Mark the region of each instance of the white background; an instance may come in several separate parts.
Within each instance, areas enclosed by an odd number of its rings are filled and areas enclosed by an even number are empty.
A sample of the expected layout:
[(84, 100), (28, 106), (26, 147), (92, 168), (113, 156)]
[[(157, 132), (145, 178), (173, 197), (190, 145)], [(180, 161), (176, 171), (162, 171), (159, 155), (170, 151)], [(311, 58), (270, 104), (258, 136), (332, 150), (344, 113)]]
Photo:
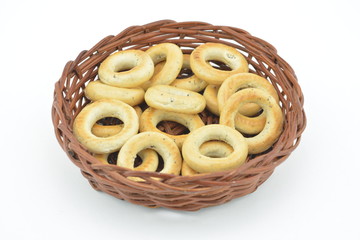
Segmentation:
[[(1, 0), (0, 5), (0, 114), (0, 143), (1, 153), (0, 176), (0, 239), (213, 239), (335, 239), (360, 240), (360, 203), (359, 111), (360, 67), (360, 4), (358, 0), (318, 1), (194, 1), (95, 1), (23, 1)], [(227, 25), (242, 28), (274, 45), (282, 57), (294, 68), (305, 96), (308, 124), (300, 145), (295, 151), (256, 192), (223, 205), (194, 212), (182, 212), (163, 209), (149, 209), (122, 201), (94, 190), (62, 151), (55, 138), (50, 114), (54, 84), (59, 78), (66, 61), (75, 59), (79, 52), (90, 48), (106, 35), (115, 35), (130, 25), (142, 25), (159, 19), (172, 19), (178, 21), (203, 21), (218, 25)]]

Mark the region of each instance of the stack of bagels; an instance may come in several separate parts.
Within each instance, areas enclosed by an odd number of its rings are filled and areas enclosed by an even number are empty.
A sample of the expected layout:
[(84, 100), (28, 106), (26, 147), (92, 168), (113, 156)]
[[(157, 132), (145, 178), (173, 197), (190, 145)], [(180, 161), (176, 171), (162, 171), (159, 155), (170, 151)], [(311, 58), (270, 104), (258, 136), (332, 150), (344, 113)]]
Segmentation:
[[(279, 104), (279, 98), (277, 92), (268, 80), (258, 75), (250, 73), (247, 60), (237, 49), (220, 43), (207, 43), (199, 45), (189, 54), (184, 54), (178, 45), (170, 43), (160, 43), (145, 50), (123, 50), (112, 54), (101, 63), (98, 70), (99, 79), (89, 82), (85, 88), (85, 97), (92, 101), (84, 107), (76, 117), (73, 124), (73, 132), (78, 141), (103, 164), (108, 164), (109, 155), (116, 152), (118, 166), (141, 171), (157, 171), (164, 173), (184, 176), (229, 170), (237, 168), (248, 160), (248, 155), (262, 153), (270, 149), (279, 137), (283, 129), (283, 114)], [(159, 130), (158, 124), (163, 121), (171, 121), (183, 125), (190, 131), (186, 134), (172, 135)], [(198, 115), (206, 110), (219, 117), (219, 124), (206, 124)], [(102, 125), (100, 119), (111, 118), (120, 120), (116, 125)], [(222, 70), (211, 65), (212, 61), (219, 61), (231, 70)], [(180, 71), (189, 70), (193, 75), (180, 78)], [(133, 163), (140, 156), (141, 164), (137, 166)], [(159, 170), (160, 155), (164, 166)], [(137, 178), (130, 178), (136, 181), (142, 181)]]

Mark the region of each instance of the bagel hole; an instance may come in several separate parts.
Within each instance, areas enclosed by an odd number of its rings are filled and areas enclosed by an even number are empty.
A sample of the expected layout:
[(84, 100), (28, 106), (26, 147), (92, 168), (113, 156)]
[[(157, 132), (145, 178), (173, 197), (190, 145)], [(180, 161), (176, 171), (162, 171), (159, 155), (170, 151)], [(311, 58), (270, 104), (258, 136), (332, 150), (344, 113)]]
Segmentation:
[(231, 66), (229, 66), (223, 62), (215, 60), (210, 60), (209, 59), (208, 64), (211, 66), (216, 69), (224, 71), (230, 71), (233, 70), (229, 67)]
[[(253, 118), (258, 116), (262, 114), (263, 110), (260, 106), (260, 109), (257, 113), (253, 114), (243, 114), (246, 116), (250, 118)], [(245, 87), (237, 89), (236, 92), (241, 91), (241, 90), (251, 88), (251, 86), (247, 86), (249, 87)]]
[(252, 117), (257, 117), (263, 113), (263, 109), (262, 108), (254, 115), (248, 117), (254, 118)]
[(154, 71), (153, 76), (154, 76), (160, 72), (161, 72), (166, 62), (167, 61), (161, 61), (157, 63), (156, 63), (154, 67)]
[[(160, 172), (164, 167), (164, 162), (162, 158), (159, 154), (157, 154), (158, 156), (158, 161), (159, 159), (158, 165), (156, 171), (156, 172)], [(134, 163), (133, 167), (135, 168), (139, 166), (143, 163), (143, 159), (138, 155), (137, 155), (134, 161)]]
[(181, 135), (190, 133), (189, 129), (185, 126), (181, 124), (174, 121), (162, 121), (158, 123), (156, 127), (161, 131), (171, 135)]
[(243, 137), (247, 138), (251, 138), (256, 136), (259, 134), (254, 134), (240, 133), (244, 136)]
[(126, 64), (120, 64), (117, 66), (115, 66), (114, 71), (115, 72), (119, 73), (121, 72), (125, 72), (130, 70), (134, 68), (137, 65), (134, 63), (128, 63)]
[[(223, 141), (219, 140), (213, 140), (205, 142), (200, 146), (201, 155), (202, 154), (207, 157), (214, 158), (221, 158), (226, 157), (234, 151), (233, 147), (227, 143)], [(208, 144), (217, 144), (217, 143), (221, 144), (221, 146), (209, 148), (203, 148)]]
[(249, 114), (243, 114), (247, 117), (250, 118), (254, 118), (259, 116), (263, 113), (263, 109), (262, 108), (256, 113), (251, 115)]
[(135, 168), (141, 165), (143, 162), (142, 158), (138, 155), (136, 155), (136, 158), (135, 158), (133, 167)]
[(188, 78), (194, 75), (194, 74), (190, 68), (182, 68), (180, 72), (177, 77), (177, 79), (183, 79)]
[(133, 68), (125, 68), (127, 69), (123, 69), (115, 71), (115, 72), (120, 73), (121, 72), (125, 72), (130, 70)]
[(112, 165), (116, 165), (117, 164), (117, 160), (119, 152), (120, 151), (115, 151), (117, 152), (110, 153), (107, 158), (107, 162)]
[(158, 154), (158, 160), (159, 158), (158, 166), (156, 170), (156, 172), (159, 172), (163, 170), (164, 166), (164, 162), (162, 157), (160, 157), (162, 156)]
[(117, 125), (123, 124), (123, 120), (122, 122), (120, 119), (113, 117), (107, 117), (103, 118), (97, 121), (96, 123), (100, 125), (106, 126)]
[(205, 125), (214, 124), (219, 124), (219, 117), (212, 113), (206, 109), (203, 112), (199, 113), (199, 115)]

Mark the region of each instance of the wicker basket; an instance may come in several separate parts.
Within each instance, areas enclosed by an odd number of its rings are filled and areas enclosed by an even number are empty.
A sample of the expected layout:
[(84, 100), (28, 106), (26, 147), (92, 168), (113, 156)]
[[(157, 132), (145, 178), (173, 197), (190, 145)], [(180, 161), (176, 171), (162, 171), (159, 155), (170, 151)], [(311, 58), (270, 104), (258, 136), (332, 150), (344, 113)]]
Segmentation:
[[(90, 183), (93, 188), (129, 202), (149, 207), (161, 207), (179, 210), (194, 211), (203, 208), (222, 204), (231, 200), (254, 192), (263, 182), (267, 180), (277, 166), (284, 161), (299, 144), (301, 136), (306, 124), (306, 119), (303, 107), (303, 95), (295, 74), (291, 67), (278, 55), (276, 50), (273, 46), (241, 29), (228, 26), (217, 26), (202, 22), (177, 22), (170, 20), (163, 20), (140, 26), (131, 26), (115, 36), (107, 36), (88, 51), (82, 51), (75, 60), (67, 63), (59, 80), (55, 83), (54, 99), (52, 110), (52, 118), (57, 139), (62, 148), (73, 163), (80, 168), (83, 175)], [(99, 65), (104, 59), (115, 51), (129, 49), (146, 49), (153, 45), (162, 42), (170, 42), (179, 45), (184, 53), (190, 53), (195, 47), (206, 42), (218, 42), (237, 48), (246, 58), (249, 64), (250, 71), (266, 78), (272, 83), (279, 95), (285, 120), (284, 130), (279, 139), (270, 150), (262, 154), (249, 156), (248, 162), (234, 170), (195, 176), (176, 176), (154, 172), (146, 172), (134, 171), (114, 165), (103, 165), (81, 146), (72, 133), (73, 120), (84, 106), (90, 102), (84, 96), (84, 89), (88, 82), (97, 79), (97, 70)], [(130, 180), (129, 176), (141, 177), (145, 181), (137, 182)], [(155, 181), (152, 177), (160, 179)]]

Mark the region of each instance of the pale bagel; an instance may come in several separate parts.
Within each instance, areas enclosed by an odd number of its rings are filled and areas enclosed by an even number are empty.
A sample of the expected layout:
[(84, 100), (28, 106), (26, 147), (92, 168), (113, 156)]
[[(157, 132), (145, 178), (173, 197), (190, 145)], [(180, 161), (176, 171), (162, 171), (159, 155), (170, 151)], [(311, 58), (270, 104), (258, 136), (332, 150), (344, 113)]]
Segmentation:
[[(117, 100), (109, 99), (102, 99), (89, 104), (84, 107), (76, 117), (73, 124), (73, 131), (74, 135), (81, 144), (90, 151), (94, 153), (110, 153), (119, 150), (128, 139), (138, 133), (139, 127), (139, 120), (135, 110), (127, 104)], [(103, 138), (94, 135), (91, 130), (93, 126), (96, 122), (105, 117), (114, 117), (123, 121), (124, 125), (121, 131), (115, 135)]]
[(195, 92), (166, 85), (157, 85), (149, 88), (146, 92), (144, 97), (147, 104), (153, 108), (181, 113), (191, 114), (195, 114), (203, 111), (206, 105), (206, 102), (204, 98), (201, 94)]
[[(279, 99), (276, 91), (272, 84), (264, 78), (252, 73), (239, 73), (231, 76), (226, 79), (222, 84), (219, 89), (217, 97), (219, 110), (220, 112), (228, 99), (231, 95), (240, 90), (240, 91), (247, 88), (257, 88), (263, 90), (267, 92), (279, 103)], [(261, 110), (260, 106), (254, 103), (249, 103), (242, 106), (239, 110), (239, 114), (237, 114), (235, 118), (236, 128), (238, 130), (242, 133), (249, 134), (256, 134), (262, 131), (265, 125), (266, 119), (265, 113), (263, 111), (259, 116), (254, 116)]]
[[(248, 72), (248, 64), (246, 58), (238, 51), (234, 48), (223, 44), (217, 43), (205, 43), (195, 48), (191, 54), (190, 59), (191, 68), (195, 75), (209, 84), (219, 85), (228, 77), (233, 74), (241, 72)], [(216, 69), (207, 62), (214, 60), (220, 61), (224, 63), (229, 66), (233, 70), (228, 71)]]
[[(122, 130), (123, 126), (123, 124), (109, 125), (103, 125), (96, 123), (95, 123), (91, 129), (92, 133), (98, 137), (108, 137), (114, 135), (118, 133)], [(142, 109), (138, 106), (136, 106), (132, 108), (134, 108), (139, 119), (140, 121), (140, 117), (142, 113)]]
[[(222, 157), (226, 157), (229, 155), (233, 152), (233, 148), (229, 145), (221, 141), (210, 141), (203, 143), (200, 147), (200, 153), (203, 155), (210, 157), (214, 157), (218, 158)], [(183, 161), (182, 165), (181, 174), (183, 176), (190, 176), (195, 175), (200, 173), (197, 172), (191, 168), (189, 166), (186, 162), (187, 161)]]
[(149, 48), (146, 52), (152, 60), (154, 65), (164, 61), (164, 65), (161, 70), (152, 76), (149, 81), (145, 82), (142, 86), (146, 91), (150, 86), (160, 85), (166, 85), (170, 84), (175, 80), (179, 73), (181, 69), (183, 62), (183, 54), (180, 48), (176, 45), (172, 43), (160, 43)]
[(133, 165), (137, 154), (141, 151), (145, 149), (152, 149), (156, 151), (162, 158), (164, 162), (164, 166), (160, 173), (165, 173), (179, 175), (181, 168), (182, 159), (179, 149), (172, 139), (163, 134), (156, 132), (142, 132), (130, 138), (123, 146), (119, 152), (117, 165), (120, 166), (132, 169), (134, 169)]
[[(224, 125), (216, 124), (212, 124), (197, 129), (190, 133), (183, 143), (182, 152), (183, 157), (187, 164), (194, 170), (201, 173), (223, 171), (233, 169), (244, 163), (247, 157), (248, 151), (247, 143), (244, 137), (237, 131), (233, 128)], [(233, 149), (232, 153), (225, 157), (217, 158), (209, 157), (201, 154), (200, 147), (204, 142), (215, 140), (223, 141), (231, 146)]]
[(196, 114), (187, 114), (172, 112), (161, 110), (155, 109), (150, 107), (145, 110), (141, 116), (140, 121), (140, 132), (144, 132), (149, 131), (162, 133), (171, 138), (177, 145), (181, 149), (183, 142), (188, 135), (188, 134), (177, 135), (173, 135), (162, 132), (157, 128), (158, 123), (162, 121), (173, 121), (181, 124), (188, 128), (190, 132), (200, 127), (204, 126), (204, 124), (200, 117)]
[(281, 134), (283, 125), (283, 115), (280, 107), (274, 98), (268, 93), (263, 90), (254, 88), (248, 88), (235, 93), (229, 98), (224, 106), (220, 116), (220, 124), (221, 124), (235, 128), (235, 117), (238, 113), (238, 110), (244, 105), (250, 103), (256, 103), (262, 108), (264, 113), (266, 117), (266, 122), (264, 127), (260, 133), (253, 137), (245, 138), (249, 148), (249, 154), (254, 154), (263, 152), (270, 148), (275, 142)]
[(136, 88), (124, 88), (116, 87), (105, 84), (100, 81), (91, 81), (86, 87), (84, 93), (85, 91), (85, 96), (89, 99), (93, 101), (96, 101), (102, 99), (116, 99), (124, 102), (130, 105), (131, 106), (135, 106), (143, 102), (145, 93), (143, 89), (138, 87)]
[[(152, 61), (150, 56), (145, 52), (140, 50), (123, 50), (115, 53), (106, 58), (100, 65), (98, 72), (99, 77), (101, 81), (109, 85), (119, 87), (137, 87), (147, 81), (152, 77), (154, 69), (154, 65)], [(126, 71), (120, 72), (123, 70), (128, 70)]]

